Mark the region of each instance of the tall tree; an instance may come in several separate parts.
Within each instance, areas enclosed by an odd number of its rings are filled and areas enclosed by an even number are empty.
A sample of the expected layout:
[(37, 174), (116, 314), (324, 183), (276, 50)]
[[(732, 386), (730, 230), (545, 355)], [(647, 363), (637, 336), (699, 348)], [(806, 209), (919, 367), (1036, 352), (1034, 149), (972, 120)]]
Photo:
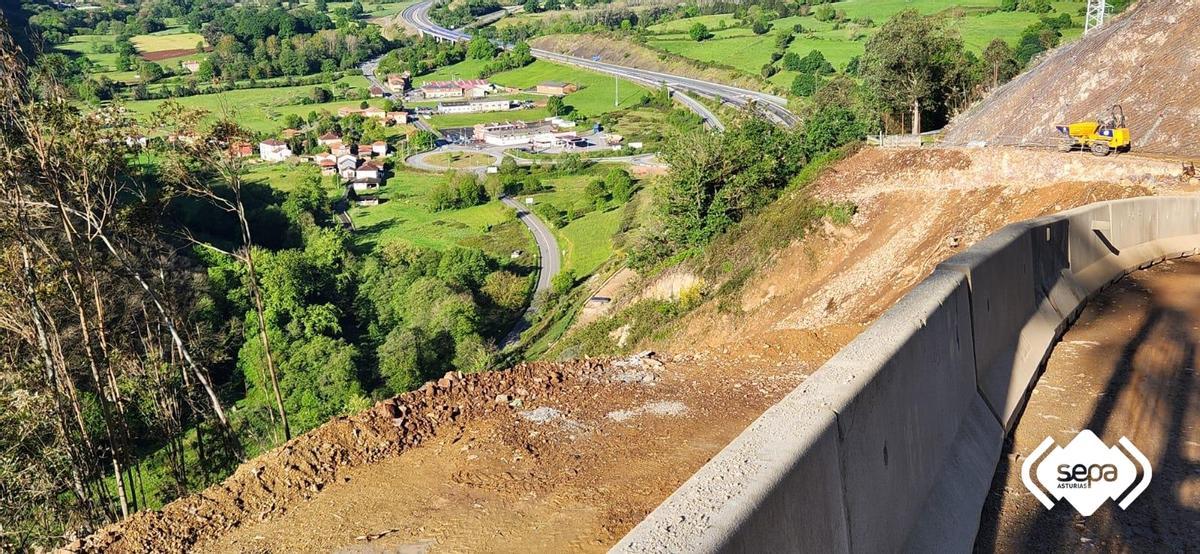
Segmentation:
[(962, 66), (972, 64), (972, 57), (965, 54), (961, 40), (944, 27), (941, 19), (923, 16), (914, 10), (905, 10), (890, 18), (868, 42), (860, 63), (860, 73), (881, 108), (894, 119), (902, 119), (905, 112), (913, 114), (913, 129), (918, 130), (924, 117), (933, 125), (944, 124), (955, 106), (955, 93), (964, 89), (971, 90), (974, 83), (969, 83), (971, 72)]

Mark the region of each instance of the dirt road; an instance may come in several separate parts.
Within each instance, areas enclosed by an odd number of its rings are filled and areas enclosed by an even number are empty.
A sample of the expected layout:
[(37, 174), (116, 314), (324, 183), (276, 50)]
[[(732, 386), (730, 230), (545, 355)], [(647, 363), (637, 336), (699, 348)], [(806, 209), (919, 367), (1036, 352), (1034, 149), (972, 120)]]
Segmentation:
[[(1200, 258), (1164, 263), (1148, 270), (1134, 273), (1092, 302), (1055, 350), (1002, 457), (981, 522), (976, 552), (1057, 551), (1148, 552), (1193, 552), (1200, 548), (1200, 385), (1195, 368), (1200, 366)], [(1048, 436), (1064, 446), (1082, 429), (1091, 429), (1108, 446), (1127, 436), (1150, 460), (1154, 475), (1148, 489), (1124, 511), (1110, 500), (1091, 516), (1083, 519), (1066, 501), (1047, 511), (1023, 486), (1020, 475), (1024, 457)]]

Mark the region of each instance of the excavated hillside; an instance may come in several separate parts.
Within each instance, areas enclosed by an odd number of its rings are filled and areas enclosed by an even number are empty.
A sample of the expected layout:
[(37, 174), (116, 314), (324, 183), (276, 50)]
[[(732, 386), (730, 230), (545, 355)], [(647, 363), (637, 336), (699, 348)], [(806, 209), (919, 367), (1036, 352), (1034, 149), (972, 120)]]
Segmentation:
[(1196, 84), (1200, 79), (1200, 23), (1200, 0), (1141, 0), (1126, 12), (1080, 39), (1048, 53), (1035, 67), (1000, 88), (954, 122), (944, 135), (946, 144), (963, 145), (980, 140), (992, 145), (1051, 144), (1060, 139), (1053, 125), (1094, 118), (1118, 103), (1123, 107), (1132, 136), (1134, 151), (1200, 158), (1200, 104), (1197, 100)]

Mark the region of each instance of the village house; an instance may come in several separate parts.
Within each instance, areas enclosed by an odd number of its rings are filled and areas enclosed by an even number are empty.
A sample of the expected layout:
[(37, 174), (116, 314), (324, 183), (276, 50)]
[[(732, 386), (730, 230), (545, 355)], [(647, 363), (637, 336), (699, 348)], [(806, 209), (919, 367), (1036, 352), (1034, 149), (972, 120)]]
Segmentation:
[(374, 156), (373, 148), (371, 144), (359, 144), (356, 148), (356, 154), (361, 158), (370, 158)]
[(327, 153), (321, 153), (313, 156), (313, 162), (321, 168), (323, 175), (331, 175), (337, 172), (337, 158), (335, 155)]
[(380, 200), (378, 196), (374, 195), (362, 195), (357, 198), (356, 202), (358, 206), (365, 207), (371, 207), (380, 205)]
[(329, 146), (335, 143), (341, 144), (341, 137), (337, 134), (332, 132), (328, 132), (323, 134), (318, 137), (318, 144), (325, 146)]
[(439, 102), (437, 109), (438, 113), (448, 114), (461, 113), (479, 113), (501, 111), (506, 111), (511, 109), (511, 101), (505, 99), (503, 100), (454, 101), (446, 102)]
[(356, 168), (355, 175), (355, 179), (380, 179), (381, 175), (382, 167), (371, 161), (366, 161)]
[(379, 98), (383, 97), (388, 94), (383, 88), (377, 85), (372, 85), (369, 89), (369, 93), (370, 97), (375, 98)]
[(350, 146), (337, 143), (337, 144), (330, 146), (330, 153), (339, 158), (345, 156), (349, 156), (354, 155)]
[(363, 109), (353, 106), (344, 106), (338, 109), (337, 113), (339, 117), (347, 117), (351, 115), (362, 114)]
[(387, 77), (387, 84), (393, 93), (403, 93), (409, 86), (410, 73), (406, 71), (402, 74), (389, 74)]
[(259, 143), (259, 155), (264, 161), (279, 162), (284, 161), (291, 157), (293, 153), (286, 143), (275, 139), (269, 139)]
[(232, 155), (239, 158), (253, 156), (253, 148), (251, 144), (247, 143), (236, 143), (229, 148)]
[(345, 180), (350, 180), (355, 178), (355, 171), (358, 166), (358, 157), (351, 155), (346, 155), (337, 157), (337, 173)]
[(381, 119), (385, 119), (387, 115), (386, 111), (380, 108), (372, 106), (362, 110), (361, 114), (365, 117), (372, 118)]
[(387, 142), (383, 141), (376, 141), (372, 143), (371, 148), (372, 152), (379, 156), (384, 156), (388, 154), (388, 146)]
[(546, 81), (536, 85), (536, 91), (538, 94), (551, 95), (566, 95), (577, 91), (578, 87), (573, 84), (560, 81)]
[(199, 68), (201, 64), (199, 61), (191, 60), (185, 60), (179, 65), (192, 74), (198, 72)]
[(393, 111), (391, 112), (387, 112), (386, 120), (384, 120), (390, 124), (400, 125), (408, 122), (408, 111)]

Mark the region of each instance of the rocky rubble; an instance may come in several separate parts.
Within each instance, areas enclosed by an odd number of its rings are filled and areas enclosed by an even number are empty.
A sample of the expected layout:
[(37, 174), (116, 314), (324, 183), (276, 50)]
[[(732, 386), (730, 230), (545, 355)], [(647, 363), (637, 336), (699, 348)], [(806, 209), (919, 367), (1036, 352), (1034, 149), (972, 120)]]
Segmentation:
[(607, 360), (578, 360), (560, 363), (522, 363), (508, 370), (466, 375), (454, 371), (411, 392), (377, 403), (373, 408), (353, 416), (339, 417), (240, 466), (227, 480), (167, 505), (161, 510), (142, 512), (64, 547), (66, 552), (186, 552), (199, 543), (219, 536), (242, 524), (268, 520), (284, 512), (290, 503), (310, 498), (329, 484), (343, 478), (347, 469), (398, 455), (451, 428), (458, 428), (469, 419), (552, 400), (558, 390), (583, 387), (601, 387), (610, 381), (613, 372), (660, 363), (647, 352), (616, 368)]

